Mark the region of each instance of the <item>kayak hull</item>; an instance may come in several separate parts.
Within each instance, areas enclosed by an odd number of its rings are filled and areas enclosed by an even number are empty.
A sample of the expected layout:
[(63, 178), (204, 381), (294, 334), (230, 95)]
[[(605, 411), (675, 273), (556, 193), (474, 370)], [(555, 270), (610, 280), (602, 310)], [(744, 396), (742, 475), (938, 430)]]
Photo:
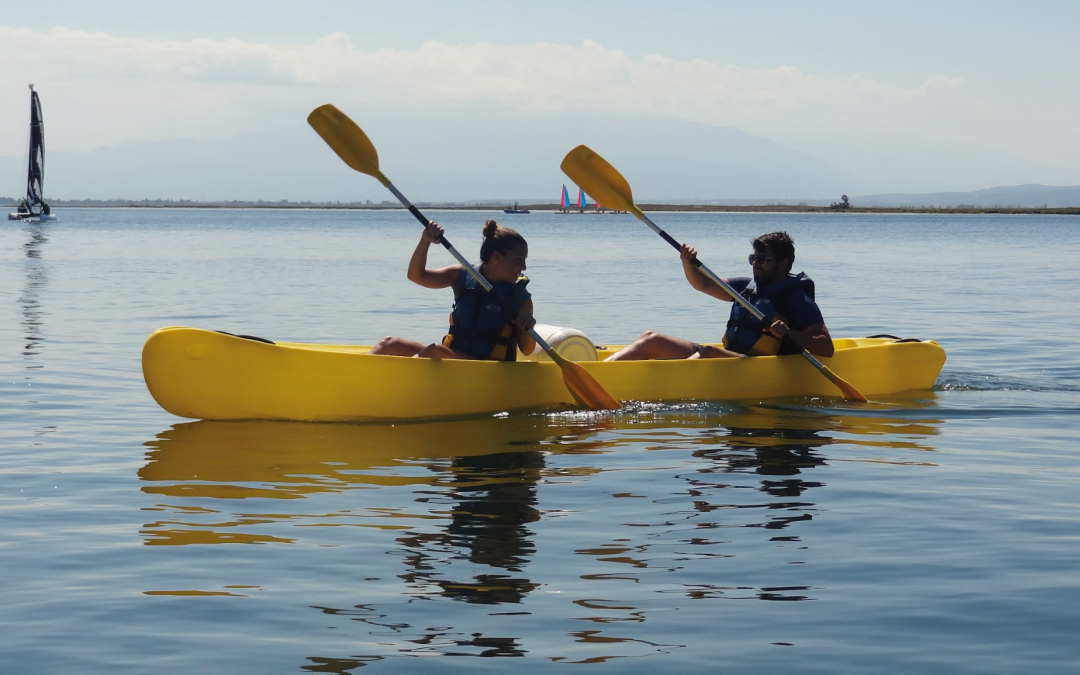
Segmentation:
[[(217, 420), (270, 419), (304, 421), (344, 421), (424, 419), (495, 413), (509, 410), (575, 406), (557, 363), (532, 361), (506, 362), (426, 359), (369, 355), (367, 346), (272, 343), (193, 328), (169, 326), (149, 336), (142, 353), (143, 376), (152, 395), (163, 409), (182, 417)], [(841, 393), (803, 357), (793, 356), (732, 359), (596, 362), (578, 362), (611, 395), (621, 401), (752, 400), (797, 396), (839, 397)], [(889, 338), (835, 339), (836, 355), (822, 362), (868, 398), (932, 387), (945, 361), (945, 351), (934, 341), (900, 342)], [(617, 347), (600, 348), (601, 359)]]

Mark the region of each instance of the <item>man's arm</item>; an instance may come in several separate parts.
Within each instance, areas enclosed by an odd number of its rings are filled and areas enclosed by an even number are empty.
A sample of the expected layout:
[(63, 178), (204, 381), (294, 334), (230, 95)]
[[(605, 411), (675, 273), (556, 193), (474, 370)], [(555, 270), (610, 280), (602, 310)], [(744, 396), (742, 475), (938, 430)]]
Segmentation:
[(834, 348), (831, 337), (826, 326), (823, 322), (812, 325), (800, 331), (790, 328), (783, 320), (777, 320), (769, 327), (769, 332), (780, 339), (788, 338), (794, 344), (816, 356), (827, 358), (834, 355)]
[(732, 298), (725, 290), (702, 272), (700, 268), (694, 265), (692, 261), (696, 258), (696, 249), (684, 243), (680, 249), (680, 254), (685, 276), (694, 289), (721, 300), (731, 302)]

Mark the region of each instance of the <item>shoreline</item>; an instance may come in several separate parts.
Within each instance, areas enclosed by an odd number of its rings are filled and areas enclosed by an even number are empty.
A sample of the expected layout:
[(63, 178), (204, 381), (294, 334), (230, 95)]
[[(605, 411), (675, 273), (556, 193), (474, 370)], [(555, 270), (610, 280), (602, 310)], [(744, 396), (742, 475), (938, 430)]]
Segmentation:
[[(869, 214), (935, 214), (1080, 215), (1080, 207), (866, 207), (852, 206), (843, 210), (825, 206), (793, 205), (735, 205), (646, 203), (637, 205), (645, 212), (759, 213), (830, 213), (841, 215), (848, 213)], [(142, 203), (120, 200), (109, 203), (81, 203), (78, 199), (66, 204), (62, 199), (49, 202), (54, 209), (73, 208), (212, 209), (333, 210), (406, 210), (399, 205), (284, 203), (254, 203), (202, 202)], [(503, 207), (478, 205), (441, 205), (417, 202), (416, 207), (432, 210), (503, 212)], [(523, 204), (519, 207), (536, 212), (557, 213), (561, 210), (557, 204)], [(610, 211), (598, 212), (586, 209), (585, 211), (569, 210), (563, 215), (622, 215)], [(503, 214), (524, 216), (529, 214)], [(16, 208), (14, 203), (6, 208)]]

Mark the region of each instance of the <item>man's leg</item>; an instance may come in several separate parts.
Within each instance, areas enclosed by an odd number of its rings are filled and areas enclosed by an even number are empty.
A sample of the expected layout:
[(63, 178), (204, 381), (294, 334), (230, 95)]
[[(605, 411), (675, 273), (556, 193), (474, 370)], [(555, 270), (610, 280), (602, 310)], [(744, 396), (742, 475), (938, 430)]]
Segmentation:
[(695, 353), (687, 358), (694, 359), (729, 358), (736, 358), (745, 357), (745, 355), (712, 345), (699, 345)]
[(664, 359), (685, 359), (696, 353), (697, 346), (690, 341), (652, 331), (646, 331), (633, 342), (606, 359), (608, 361), (631, 360)]

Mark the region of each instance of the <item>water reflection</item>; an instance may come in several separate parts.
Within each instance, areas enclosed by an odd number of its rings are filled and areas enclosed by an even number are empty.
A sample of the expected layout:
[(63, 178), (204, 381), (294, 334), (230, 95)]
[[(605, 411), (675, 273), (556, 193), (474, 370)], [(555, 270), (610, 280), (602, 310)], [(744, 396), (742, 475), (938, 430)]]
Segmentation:
[[(516, 603), (538, 586), (520, 574), (512, 576), (502, 572), (520, 573), (535, 550), (528, 524), (540, 520), (535, 489), (545, 464), (543, 454), (535, 449), (523, 451), (454, 458), (446, 470), (451, 482), (446, 493), (437, 499), (449, 500), (449, 521), (444, 529), (433, 533), (411, 533), (396, 540), (408, 550), (404, 562), (409, 571), (401, 576), (412, 592), (427, 595), (432, 584), (440, 588), (443, 595), (478, 604)], [(441, 562), (445, 559), (447, 550), (460, 550), (474, 571), (462, 571), (463, 576), (450, 577)]]
[[(806, 405), (660, 407), (612, 416), (531, 416), (401, 425), (197, 422), (177, 424), (148, 443), (147, 463), (139, 470), (144, 492), (156, 499), (149, 511), (160, 515), (141, 530), (146, 545), (244, 544), (362, 546), (360, 559), (345, 568), (318, 552), (305, 558), (347, 589), (341, 602), (309, 605), (337, 627), (360, 626), (362, 646), (343, 658), (311, 655), (302, 669), (315, 672), (347, 672), (389, 655), (518, 656), (537, 653), (538, 642), (526, 640), (529, 615), (583, 622), (589, 628), (566, 634), (574, 646), (556, 646), (555, 661), (594, 662), (648, 655), (681, 647), (657, 641), (647, 618), (657, 610), (676, 610), (690, 602), (725, 600), (809, 601), (823, 595), (794, 572), (759, 570), (763, 559), (796, 566), (813, 541), (811, 523), (829, 513), (817, 506), (827, 482), (813, 476), (822, 466), (849, 461), (925, 464), (941, 422), (932, 417), (932, 399), (876, 408), (822, 409)], [(589, 588), (588, 594), (555, 599), (538, 589), (553, 587)], [(546, 556), (566, 562), (557, 568), (537, 568), (538, 540), (547, 543)], [(568, 493), (577, 507), (562, 513)], [(558, 541), (561, 530), (573, 544)]]
[[(538, 586), (525, 572), (536, 547), (530, 525), (540, 519), (536, 489), (545, 469), (545, 450), (586, 439), (605, 424), (589, 422), (552, 423), (542, 416), (404, 425), (327, 425), (262, 422), (240, 423), (195, 422), (175, 425), (148, 443), (147, 463), (138, 471), (148, 495), (195, 500), (197, 504), (157, 503), (153, 509), (169, 512), (169, 516), (144, 525), (145, 544), (295, 543), (296, 538), (257, 530), (287, 531), (300, 523), (326, 525), (333, 521), (366, 525), (395, 537), (382, 546), (398, 553), (403, 596), (424, 599), (444, 597), (476, 605), (518, 604)], [(396, 650), (406, 654), (467, 654), (481, 656), (519, 656), (525, 653), (518, 638), (467, 634), (448, 628), (426, 628)], [(261, 501), (333, 496), (362, 489), (365, 507), (310, 514), (255, 512), (226, 514), (213, 505), (221, 500)], [(378, 605), (359, 604), (345, 607), (315, 606), (321, 613), (364, 623), (374, 631), (399, 633), (413, 628), (409, 623), (388, 621)], [(313, 656), (303, 669), (315, 672), (347, 672), (378, 657), (329, 658)], [(404, 488), (410, 490), (406, 499), (388, 493)], [(584, 441), (586, 449), (596, 450), (596, 444)]]
[[(819, 482), (802, 478), (805, 471), (827, 463), (823, 450), (832, 445), (846, 445), (877, 452), (883, 449), (932, 451), (933, 447), (918, 441), (938, 433), (933, 420), (912, 421), (906, 418), (887, 417), (879, 414), (854, 415), (847, 411), (830, 412), (801, 406), (753, 406), (746, 409), (726, 413), (720, 416), (720, 424), (709, 448), (695, 451), (694, 455), (711, 460), (712, 464), (701, 473), (753, 472), (763, 477), (759, 490), (775, 500), (799, 498), (809, 489), (823, 486)], [(793, 518), (770, 518), (758, 525), (772, 529), (783, 529)], [(798, 509), (806, 505), (772, 500), (771, 509)], [(793, 520), (809, 520), (811, 515), (805, 514)], [(702, 510), (716, 508), (701, 504)]]
[[(41, 305), (41, 297), (48, 283), (48, 271), (41, 257), (42, 249), (48, 238), (45, 225), (40, 223), (28, 222), (26, 226), (29, 239), (23, 246), (26, 257), (24, 265), (26, 280), (18, 300), (21, 309), (25, 343), (22, 354), (28, 357), (33, 357), (40, 354), (44, 341), (43, 318), (45, 314)], [(40, 369), (42, 365), (31, 365), (27, 368)]]
[[(927, 440), (938, 434), (942, 421), (921, 413), (933, 407), (933, 399), (896, 397), (885, 406), (850, 409), (823, 409), (810, 407), (804, 402), (788, 405), (759, 405), (722, 408), (705, 428), (699, 420), (683, 413), (678, 435), (658, 444), (659, 436), (644, 433), (648, 429), (671, 430), (671, 415), (638, 415), (636, 441), (655, 450), (685, 448), (699, 461), (692, 464), (692, 471), (677, 474), (686, 484), (692, 513), (678, 509), (656, 524), (640, 523), (654, 529), (649, 542), (641, 543), (623, 537), (599, 541), (595, 546), (575, 551), (601, 562), (618, 564), (618, 570), (589, 575), (594, 580), (621, 578), (644, 584), (656, 568), (680, 569), (673, 561), (733, 558), (732, 543), (746, 538), (734, 533), (740, 529), (757, 529), (769, 532), (768, 541), (796, 550), (802, 545), (802, 527), (821, 515), (812, 493), (826, 485), (813, 477), (813, 471), (832, 462), (862, 461), (880, 463), (931, 464), (926, 458), (911, 456), (935, 450)], [(795, 601), (814, 599), (809, 585), (748, 586), (703, 583), (685, 585), (684, 594), (692, 599), (748, 599)], [(587, 617), (599, 623), (615, 620), (610, 613)], [(636, 621), (633, 611), (623, 611), (617, 621)], [(758, 478), (755, 484), (744, 479), (747, 473)], [(658, 497), (679, 504), (675, 495)], [(689, 546), (676, 557), (674, 547)]]
[(300, 670), (307, 672), (322, 673), (332, 673), (344, 675), (374, 662), (382, 660), (382, 657), (358, 658), (335, 658), (311, 657), (308, 664), (300, 666)]
[[(308, 424), (283, 422), (194, 422), (175, 425), (148, 443), (147, 462), (139, 471), (145, 493), (171, 498), (199, 499), (199, 505), (160, 503), (153, 508), (171, 513), (171, 518), (148, 523), (143, 530), (147, 544), (169, 544), (253, 541), (228, 531), (247, 526), (333, 524), (360, 525), (390, 531), (408, 530), (410, 521), (450, 516), (449, 536), (463, 541), (477, 535), (477, 522), (490, 526), (480, 533), (495, 531), (517, 532), (520, 527), (484, 512), (491, 507), (523, 520), (536, 519), (532, 486), (544, 461), (537, 448), (569, 428), (548, 426), (542, 417), (391, 425)], [(371, 490), (361, 509), (348, 508), (315, 514), (255, 512), (232, 514), (230, 521), (209, 523), (200, 522), (206, 514), (221, 515), (215, 500), (287, 500), (348, 493), (354, 490)], [(397, 487), (417, 491), (416, 508), (404, 507), (388, 495)], [(519, 545), (507, 547), (505, 564), (520, 558)], [(449, 497), (463, 502), (434, 513)]]

